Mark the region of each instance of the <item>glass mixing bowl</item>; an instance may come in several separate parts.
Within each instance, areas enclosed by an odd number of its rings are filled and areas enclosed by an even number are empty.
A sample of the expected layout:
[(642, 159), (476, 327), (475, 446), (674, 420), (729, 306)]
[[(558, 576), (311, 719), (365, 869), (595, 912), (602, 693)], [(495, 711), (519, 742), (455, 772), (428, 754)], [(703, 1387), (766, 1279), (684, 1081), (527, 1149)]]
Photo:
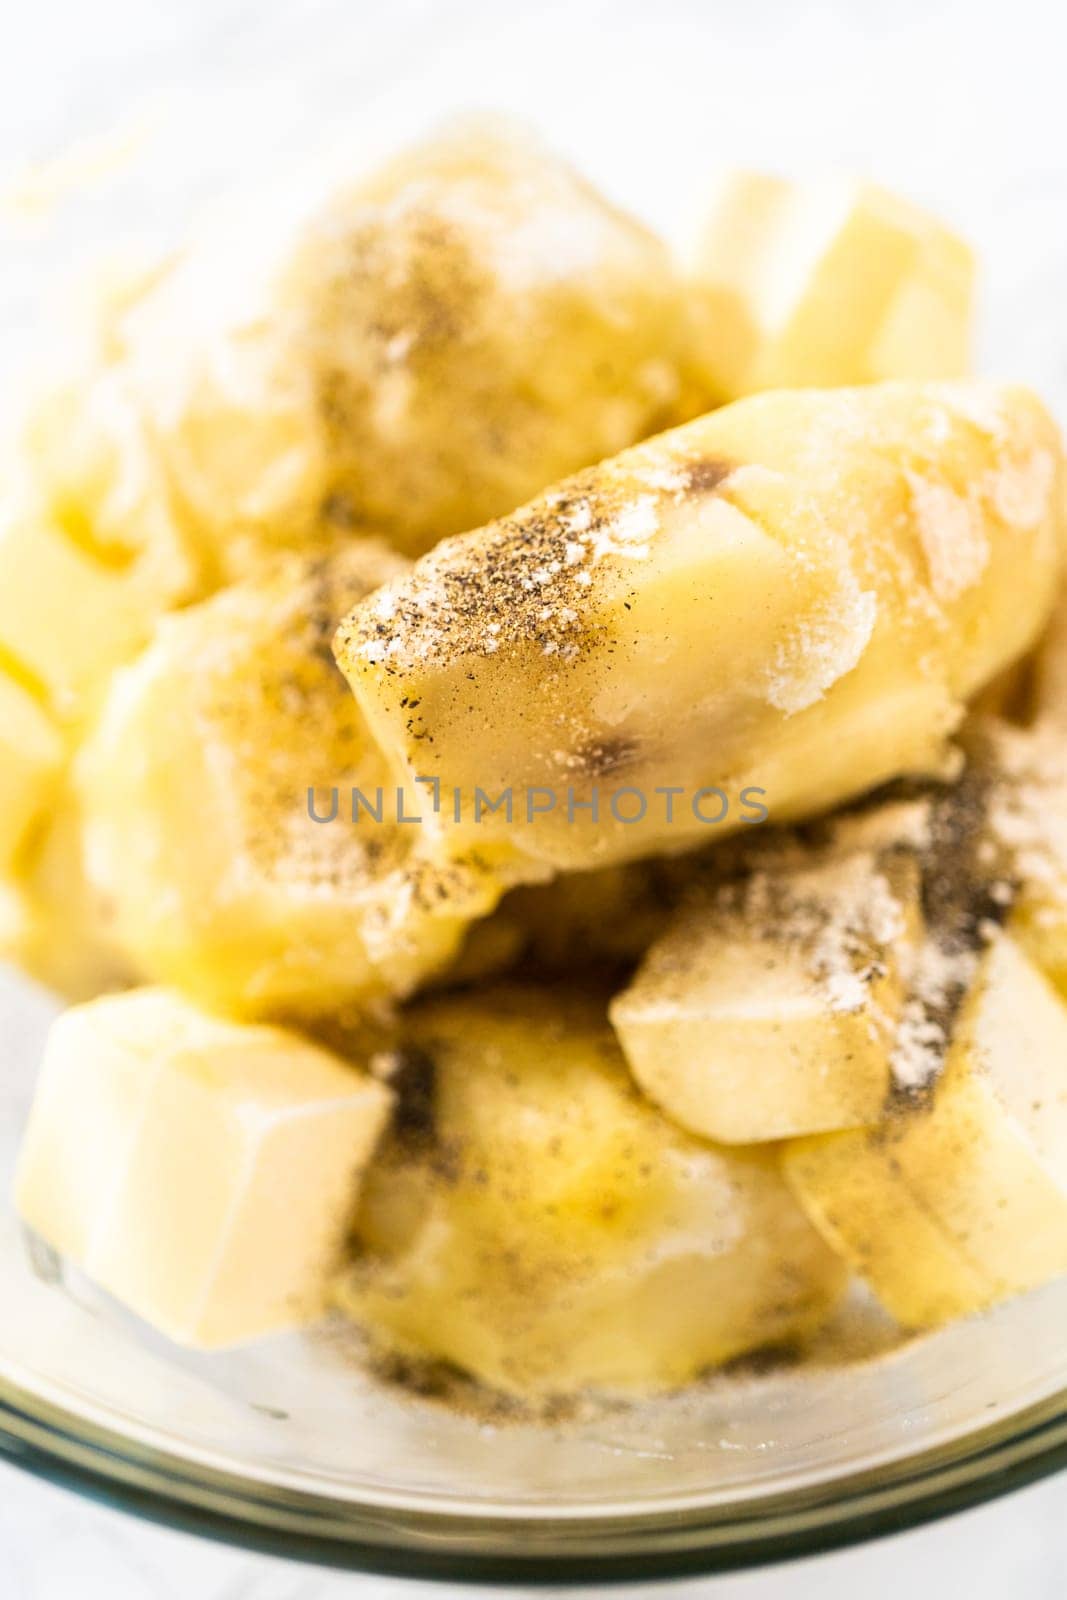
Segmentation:
[[(675, 1398), (537, 1423), (445, 1406), (367, 1375), (340, 1325), (272, 1338), (238, 1352), (200, 1357), (171, 1348), (28, 1238), (9, 1211), (0, 1224), (0, 1452), (34, 1471), (150, 1517), (275, 1552), (360, 1568), (471, 1578), (598, 1578), (702, 1571), (766, 1561), (893, 1531), (1001, 1493), (1067, 1463), (1067, 1281), (976, 1319), (850, 1364), (835, 1351), (884, 1343), (883, 1329), (861, 1303), (850, 1310), (822, 1360), (802, 1367), (749, 1366)], [(0, 984), (0, 1058), (6, 1063), (0, 1114), (0, 1168), (6, 1185), (51, 1002), (15, 979)]]
[[(618, 199), (674, 233), (693, 218), (714, 169), (734, 164), (811, 173), (842, 168), (873, 175), (944, 212), (976, 241), (986, 267), (981, 365), (1035, 384), (1062, 412), (1067, 394), (1067, 176), (1060, 50), (1035, 48), (1047, 16), (1040, 0), (1016, 0), (1009, 29), (997, 7), (831, 0), (813, 9), (782, 0), (732, 7), (699, 0), (553, 0), (514, 9), (478, 0), (317, 1), (314, 6), (191, 0), (177, 8), (139, 7), (126, 0), (41, 0), (8, 29), (0, 69), (0, 171), (14, 161), (57, 157), (79, 138), (90, 143), (0, 214), (0, 332), (5, 378), (0, 406), (17, 391), (10, 374), (49, 329), (52, 291), (122, 246), (156, 248), (222, 191), (341, 138), (364, 160), (450, 110), (487, 107), (525, 115)], [(0, 1198), (0, 1452), (25, 1467), (142, 1514), (250, 1545), (340, 1565), (463, 1577), (594, 1579), (705, 1570), (771, 1560), (899, 1529), (1002, 1493), (1067, 1462), (1067, 1282), (861, 1363), (732, 1373), (678, 1399), (535, 1425), (442, 1408), (365, 1377), (336, 1329), (270, 1340), (240, 1353), (200, 1359), (165, 1345), (27, 1241)], [(52, 1002), (0, 973), (0, 1176), (4, 1193)]]

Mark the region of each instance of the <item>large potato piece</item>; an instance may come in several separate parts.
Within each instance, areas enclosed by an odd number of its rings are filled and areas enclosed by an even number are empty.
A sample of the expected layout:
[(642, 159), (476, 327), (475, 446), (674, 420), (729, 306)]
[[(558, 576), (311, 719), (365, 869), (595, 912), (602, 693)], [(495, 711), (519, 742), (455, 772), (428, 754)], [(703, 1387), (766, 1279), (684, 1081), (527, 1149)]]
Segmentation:
[(860, 851), (839, 859), (813, 860), (786, 870), (758, 870), (745, 880), (703, 893), (677, 912), (648, 952), (631, 985), (612, 1002), (610, 1016), (637, 1083), (667, 1115), (692, 1132), (728, 1143), (759, 1142), (879, 1121), (891, 1087), (890, 1061), (912, 953), (921, 934), (918, 872), (914, 860)]
[(1055, 425), (1028, 391), (984, 384), (889, 384), (865, 389), (759, 395), (668, 433), (571, 479), (509, 517), (444, 544), (356, 609), (337, 634), (337, 655), (384, 750), (421, 785), (422, 809), (445, 850), (476, 839), (525, 860), (572, 869), (690, 847), (764, 814), (784, 821), (827, 809), (900, 773), (931, 770), (968, 697), (1034, 642), (1052, 607), (1063, 551), (1062, 449)]
[(156, 442), (164, 477), (209, 566), (232, 574), (266, 548), (301, 547), (373, 526), (409, 552), (507, 511), (556, 478), (620, 449), (677, 417), (683, 298), (666, 248), (633, 219), (611, 206), (564, 163), (502, 124), (457, 129), (417, 146), (361, 182), (346, 177), (273, 187), (264, 214), (241, 215), (195, 244), (117, 322), (118, 365)]
[(556, 988), (506, 989), (424, 1005), (417, 1012), (396, 1075), (397, 1135), (372, 1168), (356, 1228), (365, 1250), (339, 1288), (340, 1302), (389, 1348), (448, 1360), (493, 1386), (523, 1395), (563, 1394), (588, 1387), (641, 1393), (670, 1388), (739, 1353), (801, 1335), (822, 1320), (842, 1282), (833, 1257), (794, 1206), (770, 1151), (728, 1152), (692, 1138), (669, 1124), (634, 1091), (600, 1005)]
[[(324, 1014), (345, 1003), (367, 1003), (408, 989), (451, 959), (470, 917), (490, 909), (504, 886), (478, 865), (438, 867), (418, 860), (419, 830), (393, 821), (395, 784), (329, 651), (335, 621), (352, 601), (397, 568), (398, 559), (374, 544), (357, 542), (319, 558), (286, 558), (279, 567), (164, 621), (148, 651), (117, 676), (98, 726), (78, 757), (77, 772), (89, 881), (111, 906), (117, 943), (144, 978), (171, 984), (203, 1003), (235, 1015)], [(352, 790), (359, 790), (375, 806), (381, 788), (380, 821), (360, 806), (354, 822)]]

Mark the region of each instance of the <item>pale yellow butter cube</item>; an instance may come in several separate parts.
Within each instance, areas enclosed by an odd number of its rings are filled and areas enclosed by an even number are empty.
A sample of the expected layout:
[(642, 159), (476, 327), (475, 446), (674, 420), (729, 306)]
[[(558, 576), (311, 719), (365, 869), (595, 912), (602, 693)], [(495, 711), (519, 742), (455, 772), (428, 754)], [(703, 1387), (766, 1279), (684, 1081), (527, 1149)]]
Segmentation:
[(68, 771), (49, 786), (49, 808), (32, 829), (18, 855), (15, 879), (20, 915), (0, 937), (0, 953), (16, 961), (20, 969), (73, 1004), (141, 982), (142, 975), (118, 947), (114, 922), (114, 905), (108, 894), (98, 892), (88, 877), (84, 855), (84, 832), (82, 812), (71, 790)]
[(1005, 936), (991, 946), (957, 1025), (942, 1075), (918, 1104), (904, 1104), (879, 1127), (799, 1140), (786, 1148), (785, 1173), (813, 1222), (870, 1285), (889, 1311), (907, 1326), (930, 1326), (980, 1309), (1067, 1272), (1067, 1007), (1011, 940)]
[(236, 1024), (210, 1017), (163, 990), (142, 990), (91, 1002), (62, 1015), (50, 1036), (16, 1178), (16, 1202), (23, 1219), (59, 1251), (148, 1321), (179, 1342), (208, 1347), (225, 1345), (308, 1320), (318, 1313), (365, 1167), (388, 1115), (390, 1092), (357, 1069), (284, 1029)]
[[(449, 964), (471, 919), (491, 910), (507, 882), (479, 860), (447, 870), (420, 858), (422, 829), (395, 822), (394, 781), (359, 708), (324, 646), (345, 607), (399, 567), (395, 558), (378, 543), (352, 540), (327, 557), (290, 560), (161, 621), (150, 648), (116, 675), (98, 722), (78, 753), (76, 781), (84, 823), (84, 862), (89, 894), (111, 910), (115, 943), (145, 980), (169, 985), (230, 1016), (313, 1016), (407, 992)], [(354, 822), (352, 795), (358, 790), (379, 819)]]
[(29, 689), (3, 672), (0, 664), (0, 871), (6, 870), (36, 815), (47, 805), (49, 788), (59, 772), (63, 756), (62, 738), (47, 712)]
[(697, 326), (696, 363), (704, 384), (721, 401), (764, 389), (814, 385), (846, 385), (897, 378), (950, 378), (967, 372), (974, 271), (972, 251), (933, 216), (881, 188), (847, 179), (802, 183), (742, 171), (722, 184), (700, 238), (693, 270)]

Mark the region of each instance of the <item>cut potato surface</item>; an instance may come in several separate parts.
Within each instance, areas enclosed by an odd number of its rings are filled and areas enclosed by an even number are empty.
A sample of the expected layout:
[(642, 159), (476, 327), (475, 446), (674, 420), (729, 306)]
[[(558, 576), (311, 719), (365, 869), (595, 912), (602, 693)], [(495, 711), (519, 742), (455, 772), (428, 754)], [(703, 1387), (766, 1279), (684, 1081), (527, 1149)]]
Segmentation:
[[(237, 1015), (321, 1014), (341, 1005), (404, 992), (450, 960), (471, 917), (490, 909), (504, 885), (478, 864), (437, 867), (419, 860), (420, 830), (391, 822), (395, 784), (329, 651), (337, 616), (399, 565), (396, 558), (376, 544), (356, 542), (325, 557), (285, 559), (276, 570), (164, 620), (151, 647), (115, 680), (99, 726), (78, 757), (89, 879), (113, 906), (117, 941), (143, 977), (172, 984), (204, 1003)], [(382, 788), (381, 821), (362, 809), (353, 821), (352, 791), (357, 788), (374, 806)]]
[(763, 389), (860, 384), (884, 380), (957, 378), (968, 372), (975, 265), (971, 250), (932, 215), (875, 185), (846, 180), (798, 183), (763, 174), (735, 173), (722, 184), (700, 238), (692, 270), (696, 320), (695, 363), (703, 384), (721, 403)]
[(396, 1134), (372, 1167), (356, 1227), (365, 1251), (338, 1286), (339, 1303), (390, 1349), (449, 1361), (495, 1387), (523, 1395), (566, 1393), (586, 1388), (640, 1392), (673, 1388), (732, 1356), (807, 1333), (825, 1316), (841, 1286), (839, 1266), (795, 1206), (770, 1151), (728, 1152), (693, 1139), (668, 1123), (634, 1091), (600, 1004), (555, 987), (550, 990), (504, 988), (424, 1005), (414, 1013), (392, 1077), (398, 1099)]
[(990, 946), (954, 1031), (943, 1072), (918, 1103), (902, 1102), (880, 1127), (801, 1139), (785, 1148), (785, 1174), (815, 1224), (904, 1326), (927, 1327), (980, 1309), (1067, 1272), (1067, 1007), (1011, 940), (1002, 936)]
[(501, 123), (451, 131), (410, 150), (369, 177), (272, 186), (265, 216), (249, 210), (187, 250), (118, 320), (119, 370), (156, 443), (165, 483), (209, 566), (224, 574), (244, 571), (265, 548), (302, 547), (373, 527), (410, 552), (506, 511), (554, 480), (677, 419), (683, 294), (666, 248), (637, 222), (614, 208), (561, 161)]
[(18, 1169), (15, 1201), (24, 1220), (52, 1246), (169, 1337), (194, 1346), (222, 1346), (318, 1316), (327, 1279), (335, 1267), (360, 1178), (389, 1113), (389, 1092), (357, 1069), (285, 1030), (216, 1021), (164, 991), (143, 990), (70, 1009), (52, 1027)]
[(910, 964), (921, 929), (918, 872), (914, 860), (862, 853), (791, 869), (756, 871), (740, 883), (723, 885), (684, 907), (650, 949), (630, 986), (611, 1003), (611, 1018), (636, 1082), (667, 1115), (691, 1131), (726, 1143), (763, 1141), (875, 1122), (882, 1114), (891, 1084), (890, 1061)]
[(818, 812), (900, 773), (935, 769), (965, 700), (1034, 642), (1051, 609), (1063, 555), (1062, 450), (1054, 424), (1028, 391), (983, 384), (888, 384), (861, 390), (767, 394), (730, 406), (580, 474), (504, 520), (445, 543), (356, 609), (339, 630), (336, 651), (382, 747), (438, 805), (426, 818), (446, 851), (477, 837), (526, 860), (572, 869), (687, 848), (768, 814), (778, 822)]

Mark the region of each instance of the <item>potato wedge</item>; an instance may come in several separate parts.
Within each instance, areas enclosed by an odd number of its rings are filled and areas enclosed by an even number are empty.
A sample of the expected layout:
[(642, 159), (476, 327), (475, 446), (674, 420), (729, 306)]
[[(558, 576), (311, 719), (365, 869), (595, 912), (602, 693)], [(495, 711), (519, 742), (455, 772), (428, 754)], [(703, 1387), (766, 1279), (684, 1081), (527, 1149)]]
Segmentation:
[(510, 517), (444, 544), (356, 609), (337, 633), (336, 653), (380, 743), (419, 794), (421, 815), (445, 852), (478, 840), (526, 861), (574, 869), (691, 847), (769, 814), (777, 822), (819, 812), (899, 774), (936, 770), (965, 700), (1034, 642), (1052, 607), (1063, 551), (1062, 452), (1056, 429), (1039, 403), (1024, 390), (985, 385), (889, 385), (861, 390), (760, 395), (691, 423), (570, 480)]
[(389, 1092), (365, 1073), (286, 1030), (218, 1021), (162, 990), (140, 990), (68, 1010), (52, 1027), (17, 1171), (16, 1203), (23, 1219), (64, 1256), (173, 1340), (205, 1348), (229, 1344), (312, 1319), (323, 1311), (325, 1286), (338, 1258), (360, 1177), (389, 1115)]

